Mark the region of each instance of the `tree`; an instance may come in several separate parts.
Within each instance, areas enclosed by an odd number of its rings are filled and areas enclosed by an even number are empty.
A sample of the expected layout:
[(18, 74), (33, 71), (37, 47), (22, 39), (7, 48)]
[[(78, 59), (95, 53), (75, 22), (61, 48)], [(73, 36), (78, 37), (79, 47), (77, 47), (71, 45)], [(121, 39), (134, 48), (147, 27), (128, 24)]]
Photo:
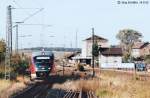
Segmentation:
[(96, 57), (98, 57), (99, 53), (99, 48), (97, 43), (94, 43), (92, 49), (93, 47), (92, 51), (93, 49), (92, 54)]
[(123, 57), (126, 57), (124, 58), (130, 60), (131, 56), (131, 54), (132, 48), (134, 43), (138, 41), (141, 41), (142, 35), (141, 33), (135, 30), (131, 29), (122, 29), (124, 30), (120, 30), (118, 34), (117, 33), (116, 38), (120, 40), (120, 43), (123, 48), (124, 52), (124, 55), (127, 55)]
[(0, 62), (2, 62), (5, 58), (5, 54), (4, 56), (6, 48), (6, 44), (4, 40), (2, 38), (0, 41)]
[(0, 52), (5, 52), (6, 48), (6, 44), (4, 40), (2, 38), (0, 41)]
[(93, 48), (92, 51), (93, 56), (94, 55), (96, 62), (95, 61), (97, 67), (98, 65), (98, 61), (99, 49), (97, 42), (95, 42), (92, 47)]

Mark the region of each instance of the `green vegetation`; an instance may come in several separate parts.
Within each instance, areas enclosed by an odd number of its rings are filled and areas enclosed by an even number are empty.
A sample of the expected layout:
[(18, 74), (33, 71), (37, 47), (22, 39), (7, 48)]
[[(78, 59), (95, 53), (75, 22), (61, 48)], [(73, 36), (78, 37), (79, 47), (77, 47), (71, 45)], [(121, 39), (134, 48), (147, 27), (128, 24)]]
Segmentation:
[(79, 63), (77, 66), (77, 69), (80, 71), (84, 71), (84, 65)]
[(98, 66), (99, 64), (98, 60), (99, 52), (99, 48), (97, 43), (98, 42), (94, 43), (92, 49), (93, 47), (92, 52), (93, 56), (94, 54), (95, 60), (94, 61), (96, 65), (94, 66)]
[(99, 48), (97, 43), (94, 43), (93, 45), (92, 54), (96, 57), (98, 57), (99, 53)]
[[(10, 75), (15, 75), (16, 77), (17, 73), (19, 75), (24, 75), (25, 74), (25, 70), (28, 68), (29, 62), (28, 57), (23, 54), (19, 55), (21, 54), (12, 54), (11, 57), (11, 72), (12, 74)], [(0, 41), (0, 78), (4, 78), (5, 70), (5, 61), (4, 63), (5, 59), (5, 55), (6, 45), (4, 40), (2, 38)]]
[[(14, 78), (15, 79), (17, 75), (25, 75), (26, 73), (26, 69), (27, 69), (29, 65), (29, 61), (27, 56), (20, 56), (19, 54), (15, 54), (11, 56), (11, 69), (10, 67), (11, 71), (11, 78)], [(5, 70), (5, 66), (4, 62), (1, 62), (0, 65), (0, 78), (4, 78)]]
[(0, 78), (4, 78), (5, 72), (4, 73), (5, 69), (5, 68), (4, 64), (1, 63), (0, 68)]
[(4, 40), (2, 39), (0, 39), (0, 78), (3, 78), (4, 76), (5, 66), (4, 65), (5, 55), (6, 45)]
[(141, 41), (140, 37), (141, 38), (142, 38), (142, 34), (140, 32), (130, 29), (122, 29), (124, 30), (120, 30), (118, 34), (117, 33), (116, 38), (120, 40), (120, 44), (123, 48), (124, 53), (123, 54), (125, 55), (123, 57), (125, 58), (123, 58), (124, 62), (131, 62), (132, 57), (131, 56), (132, 49), (134, 42)]
[(5, 54), (6, 46), (5, 42), (2, 38), (0, 41), (0, 63), (4, 61), (5, 57)]
[(11, 59), (12, 72), (14, 72), (18, 74), (19, 75), (25, 75), (26, 71), (27, 67), (28, 69), (29, 62), (28, 57), (24, 55), (22, 55), (16, 54), (12, 56)]
[(107, 96), (112, 94), (112, 93), (105, 89), (100, 89), (96, 91), (96, 95), (100, 97), (101, 98), (103, 98)]

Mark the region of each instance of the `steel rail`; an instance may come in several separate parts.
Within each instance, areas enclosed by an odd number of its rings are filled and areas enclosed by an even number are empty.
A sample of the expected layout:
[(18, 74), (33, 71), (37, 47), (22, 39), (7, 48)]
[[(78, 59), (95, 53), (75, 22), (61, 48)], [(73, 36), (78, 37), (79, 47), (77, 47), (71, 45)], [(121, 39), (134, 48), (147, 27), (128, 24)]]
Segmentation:
[(79, 94), (78, 98), (82, 98), (82, 89)]
[(79, 93), (76, 91), (71, 91), (67, 92), (63, 98), (79, 98), (78, 95), (79, 97)]

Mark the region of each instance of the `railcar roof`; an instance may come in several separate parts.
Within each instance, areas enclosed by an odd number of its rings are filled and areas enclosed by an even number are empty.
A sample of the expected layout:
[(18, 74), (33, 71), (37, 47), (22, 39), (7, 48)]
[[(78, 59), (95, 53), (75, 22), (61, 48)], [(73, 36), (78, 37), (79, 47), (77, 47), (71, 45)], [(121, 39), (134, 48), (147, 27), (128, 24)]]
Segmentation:
[(52, 56), (53, 54), (53, 52), (49, 51), (35, 51), (37, 52), (32, 52), (32, 56), (34, 57), (35, 56), (39, 56), (45, 54), (43, 55), (48, 55)]

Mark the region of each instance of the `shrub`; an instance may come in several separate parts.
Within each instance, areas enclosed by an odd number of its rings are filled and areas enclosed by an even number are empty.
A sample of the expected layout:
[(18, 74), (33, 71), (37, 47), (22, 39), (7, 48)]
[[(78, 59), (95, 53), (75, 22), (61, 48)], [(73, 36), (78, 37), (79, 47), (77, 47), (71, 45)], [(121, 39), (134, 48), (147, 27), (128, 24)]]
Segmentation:
[(29, 64), (28, 59), (27, 57), (21, 57), (20, 55), (16, 54), (12, 56), (11, 59), (11, 65), (13, 69), (13, 71), (17, 73), (17, 74), (24, 75), (26, 70), (27, 69)]
[(0, 72), (0, 79), (4, 78), (5, 74), (2, 72)]
[(79, 71), (84, 71), (84, 65), (80, 64), (79, 65), (78, 63), (77, 68)]

